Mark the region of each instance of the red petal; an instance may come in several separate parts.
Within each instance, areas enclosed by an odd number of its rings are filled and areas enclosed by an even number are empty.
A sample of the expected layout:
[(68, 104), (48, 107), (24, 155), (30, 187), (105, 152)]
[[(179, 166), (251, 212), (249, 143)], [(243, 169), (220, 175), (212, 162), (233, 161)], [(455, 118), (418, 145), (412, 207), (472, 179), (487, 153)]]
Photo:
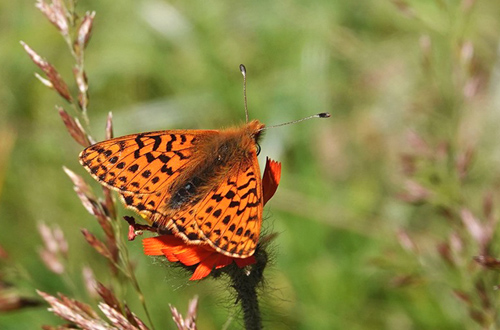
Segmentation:
[(225, 267), (229, 265), (233, 262), (234, 258), (229, 257), (218, 253), (214, 251), (213, 253), (212, 253), (199, 264), (192, 276), (189, 280), (198, 280), (203, 278), (209, 275), (213, 268), (217, 269)]
[(199, 246), (186, 246), (183, 250), (174, 254), (179, 260), (182, 263), (187, 266), (191, 266), (201, 262), (203, 262), (215, 252), (211, 252)]
[(233, 262), (234, 258), (228, 257), (229, 256), (219, 255), (219, 258), (216, 263), (215, 268), (217, 269), (225, 267), (229, 265)]
[(178, 262), (179, 260), (173, 252), (173, 249), (171, 248), (165, 248), (167, 249), (162, 249), (162, 251), (161, 251), (170, 262)]
[(199, 280), (209, 275), (213, 268), (217, 269), (229, 266), (234, 260), (240, 269), (249, 264), (257, 263), (254, 256), (242, 259), (240, 258), (232, 258), (221, 254), (210, 248), (206, 245), (188, 245), (181, 239), (172, 235), (161, 235), (163, 236), (152, 237), (143, 239), (144, 254), (155, 256), (163, 255), (171, 262), (180, 262), (187, 266), (198, 265), (190, 279), (191, 280)]
[(206, 264), (204, 263), (200, 263), (193, 274), (189, 280), (193, 281), (202, 279), (209, 275), (213, 267), (213, 265)]
[(172, 235), (163, 235), (161, 236), (146, 238), (142, 240), (144, 250), (144, 254), (149, 255), (160, 255), (164, 254), (162, 250), (168, 250), (185, 243), (182, 240)]
[(248, 265), (255, 264), (256, 262), (255, 256), (249, 256), (251, 257), (240, 259), (242, 258), (234, 258), (235, 263), (236, 263), (239, 268), (242, 268)]
[(190, 280), (198, 280), (203, 278), (209, 275), (212, 270), (216, 265), (218, 262), (221, 255), (217, 253), (212, 253), (212, 254), (208, 256), (201, 262), (200, 263), (191, 277)]
[(264, 172), (262, 181), (263, 187), (263, 194), (264, 206), (268, 200), (272, 198), (276, 191), (278, 187), (281, 175), (281, 163), (275, 161), (268, 158), (266, 160), (266, 166)]

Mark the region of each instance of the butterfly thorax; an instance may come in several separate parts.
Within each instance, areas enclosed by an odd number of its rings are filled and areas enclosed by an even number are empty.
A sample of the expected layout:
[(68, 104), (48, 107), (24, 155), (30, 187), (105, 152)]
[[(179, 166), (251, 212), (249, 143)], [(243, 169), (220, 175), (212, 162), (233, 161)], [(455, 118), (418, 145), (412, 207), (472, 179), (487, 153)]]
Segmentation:
[(171, 196), (168, 206), (172, 211), (182, 208), (189, 204), (195, 204), (206, 195), (206, 193), (224, 178), (230, 177), (231, 173), (241, 170), (241, 164), (251, 164), (253, 159), (256, 155), (258, 147), (257, 143), (261, 135), (261, 129), (265, 126), (258, 121), (255, 120), (243, 126), (219, 131), (214, 134), (201, 135), (193, 143), (195, 147), (195, 151), (193, 155), (192, 163), (197, 165), (192, 167), (189, 171), (185, 171), (182, 176), (169, 188)]

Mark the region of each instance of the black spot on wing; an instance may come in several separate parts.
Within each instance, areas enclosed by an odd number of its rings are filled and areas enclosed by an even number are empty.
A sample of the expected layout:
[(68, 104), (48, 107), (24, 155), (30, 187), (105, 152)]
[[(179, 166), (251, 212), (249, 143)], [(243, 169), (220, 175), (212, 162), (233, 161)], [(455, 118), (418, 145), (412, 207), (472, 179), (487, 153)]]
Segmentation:
[(118, 142), (119, 150), (120, 151), (121, 151), (125, 150), (126, 146), (126, 145), (125, 141), (120, 141)]
[(155, 136), (150, 136), (148, 137), (154, 140), (153, 151), (156, 151), (159, 147), (161, 143), (161, 137), (159, 136), (153, 135)]
[(188, 239), (192, 241), (195, 240), (199, 240), (199, 238), (197, 234), (195, 233), (189, 233), (187, 236)]
[(169, 152), (172, 150), (173, 144), (176, 140), (177, 140), (176, 135), (172, 134), (170, 134), (170, 140), (167, 142), (166, 147), (166, 151)]
[(220, 202), (224, 197), (220, 194), (213, 194), (211, 198), (211, 199), (217, 201), (215, 202)]
[(168, 165), (163, 165), (161, 169), (159, 170), (163, 173), (166, 173), (168, 175), (173, 175), (174, 172), (173, 172), (172, 168), (167, 166)]
[(144, 144), (142, 140), (140, 139), (142, 139), (144, 135), (143, 134), (139, 134), (135, 137), (135, 141), (139, 149), (143, 148), (144, 146)]
[(171, 159), (172, 158), (165, 155), (166, 154), (162, 154), (158, 156), (158, 159), (164, 163), (164, 164), (168, 163)]
[(251, 182), (255, 182), (257, 180), (253, 177), (249, 179), (245, 184), (238, 187), (238, 190), (246, 189), (250, 184)]
[(174, 155), (175, 154), (181, 159), (179, 160), (184, 160), (189, 158), (189, 157), (184, 155), (181, 151), (174, 151)]
[(125, 204), (130, 205), (133, 203), (133, 197), (130, 195), (124, 197)]
[(145, 154), (145, 156), (147, 160), (148, 163), (154, 162), (153, 161), (157, 158), (151, 153), (149, 152)]
[(247, 198), (250, 194), (257, 196), (257, 190), (255, 188), (251, 188), (253, 189), (250, 189), (243, 195), (240, 197), (243, 199)]
[(135, 173), (138, 170), (139, 166), (138, 164), (135, 164), (131, 165), (128, 169), (128, 171), (133, 172), (131, 173)]

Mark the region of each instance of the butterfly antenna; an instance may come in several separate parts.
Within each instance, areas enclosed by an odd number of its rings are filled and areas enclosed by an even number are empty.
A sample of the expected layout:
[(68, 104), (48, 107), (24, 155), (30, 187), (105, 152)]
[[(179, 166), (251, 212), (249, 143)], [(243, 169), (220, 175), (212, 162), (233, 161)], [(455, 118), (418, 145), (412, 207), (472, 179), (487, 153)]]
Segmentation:
[(288, 122), (280, 124), (275, 125), (267, 126), (259, 130), (264, 130), (269, 128), (273, 128), (297, 123), (314, 118), (327, 118), (331, 117), (330, 113), (320, 113), (318, 114), (312, 115), (304, 118)]
[(242, 64), (241, 63), (239, 67), (243, 77), (243, 88), (244, 104), (246, 120), (246, 123), (250, 122), (249, 121), (249, 117), (247, 103), (246, 84), (246, 69), (244, 65)]

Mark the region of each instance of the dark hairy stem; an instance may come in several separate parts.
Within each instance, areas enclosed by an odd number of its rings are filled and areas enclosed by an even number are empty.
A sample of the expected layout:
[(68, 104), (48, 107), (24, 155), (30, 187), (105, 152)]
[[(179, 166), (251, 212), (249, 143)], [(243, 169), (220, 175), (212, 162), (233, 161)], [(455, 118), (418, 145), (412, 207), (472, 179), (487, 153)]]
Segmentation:
[(261, 316), (259, 306), (257, 288), (263, 279), (263, 273), (268, 260), (268, 256), (264, 249), (260, 249), (254, 254), (258, 262), (252, 266), (251, 270), (237, 268), (232, 271), (228, 272), (232, 283), (232, 287), (236, 290), (237, 296), (237, 300), (241, 305), (243, 313), (245, 329), (248, 330), (259, 330), (263, 329)]

